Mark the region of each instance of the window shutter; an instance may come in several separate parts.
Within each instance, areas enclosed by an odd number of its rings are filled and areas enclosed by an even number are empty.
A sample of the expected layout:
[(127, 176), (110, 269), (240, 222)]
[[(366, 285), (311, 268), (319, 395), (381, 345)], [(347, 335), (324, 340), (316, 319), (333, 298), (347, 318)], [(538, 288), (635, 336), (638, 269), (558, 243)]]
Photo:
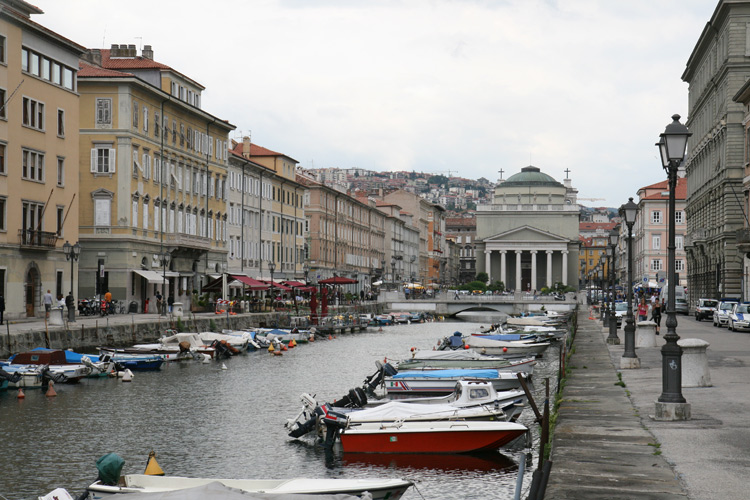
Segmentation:
[(90, 170), (93, 174), (97, 172), (97, 149), (92, 147), (91, 152), (91, 161)]
[(116, 171), (116, 150), (111, 148), (109, 150), (109, 161), (110, 163), (109, 168), (109, 172), (111, 173), (115, 173)]
[(177, 171), (177, 188), (181, 190), (182, 188), (183, 173), (183, 169), (181, 168), (180, 167)]

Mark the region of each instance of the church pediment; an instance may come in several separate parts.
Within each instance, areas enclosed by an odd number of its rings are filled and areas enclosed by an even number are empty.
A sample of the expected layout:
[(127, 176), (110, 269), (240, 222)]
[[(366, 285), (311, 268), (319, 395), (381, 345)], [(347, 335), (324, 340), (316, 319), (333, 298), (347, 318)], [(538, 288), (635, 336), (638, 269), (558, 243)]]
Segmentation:
[(569, 239), (529, 226), (522, 226), (503, 233), (499, 233), (483, 240), (487, 243), (511, 243), (524, 242), (547, 243), (568, 243)]

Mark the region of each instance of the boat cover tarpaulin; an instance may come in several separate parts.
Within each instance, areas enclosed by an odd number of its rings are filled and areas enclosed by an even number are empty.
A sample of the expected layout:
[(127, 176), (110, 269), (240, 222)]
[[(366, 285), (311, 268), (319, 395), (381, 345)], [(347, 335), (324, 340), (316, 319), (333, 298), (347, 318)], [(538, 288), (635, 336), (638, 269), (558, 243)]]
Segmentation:
[(518, 325), (522, 326), (526, 325), (535, 326), (544, 326), (548, 324), (546, 317), (510, 317), (505, 321), (509, 325)]
[(497, 357), (484, 355), (472, 350), (455, 350), (441, 351), (419, 350), (414, 353), (413, 359), (416, 360), (486, 360), (501, 359)]
[[(504, 340), (506, 341), (521, 340), (522, 334), (497, 334), (493, 335), (477, 334), (473, 334), (472, 337), (481, 337), (486, 339), (495, 340)], [(527, 335), (523, 335), (524, 336), (528, 337)]]
[(380, 405), (376, 407), (353, 411), (348, 414), (350, 421), (354, 423), (365, 421), (387, 421), (403, 419), (433, 419), (457, 417), (464, 418), (469, 418), (489, 414), (489, 413), (480, 407), (478, 412), (470, 408), (460, 408), (456, 406), (448, 404), (430, 404), (408, 403), (394, 401)]
[(411, 371), (400, 372), (392, 376), (393, 379), (410, 378), (499, 378), (498, 370), (490, 369), (447, 369), (445, 370)]
[(252, 493), (226, 486), (220, 482), (216, 481), (207, 484), (194, 487), (176, 490), (148, 493), (131, 493), (127, 495), (127, 500), (358, 500), (358, 497), (346, 494), (325, 494), (319, 495), (297, 494), (286, 494)]

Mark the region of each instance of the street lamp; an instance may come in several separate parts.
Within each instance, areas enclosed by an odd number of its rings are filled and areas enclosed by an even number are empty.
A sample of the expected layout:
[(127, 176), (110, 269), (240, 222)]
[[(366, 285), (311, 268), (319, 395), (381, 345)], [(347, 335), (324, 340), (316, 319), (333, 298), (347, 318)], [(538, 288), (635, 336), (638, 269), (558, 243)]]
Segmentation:
[(275, 262), (271, 261), (268, 262), (268, 267), (270, 272), (271, 278), (271, 283), (272, 291), (275, 286), (275, 283), (273, 277), (275, 269)]
[(307, 265), (309, 264), (305, 263), (303, 265), (303, 271), (305, 279), (305, 284), (308, 285), (309, 266)]
[(171, 260), (171, 254), (167, 251), (162, 251), (159, 255), (163, 271), (162, 295), (162, 299), (159, 314), (164, 317), (166, 309), (165, 304), (167, 300), (166, 289), (166, 268), (169, 264)]
[(675, 196), (678, 169), (685, 156), (688, 139), (692, 134), (685, 125), (679, 122), (680, 115), (674, 114), (671, 122), (660, 136), (660, 141), (656, 144), (659, 149), (663, 167), (668, 176), (669, 192), (668, 217), (668, 296), (666, 318), (667, 333), (664, 337), (665, 343), (662, 347), (662, 393), (656, 403), (655, 420), (690, 420), (690, 406), (681, 393), (681, 365), (682, 349), (677, 343), (679, 337), (676, 332), (677, 322), (675, 311), (675, 291), (676, 283), (675, 260)]
[(624, 218), (627, 228), (628, 233), (627, 246), (628, 262), (627, 267), (627, 293), (628, 301), (626, 319), (626, 323), (624, 329), (624, 338), (625, 340), (624, 353), (620, 364), (622, 369), (635, 368), (640, 368), (640, 361), (635, 352), (635, 329), (633, 313), (633, 289), (632, 284), (633, 280), (632, 233), (632, 228), (635, 223), (638, 211), (638, 206), (631, 197), (627, 203), (622, 205), (619, 210), (620, 216)]
[[(63, 246), (63, 249), (66, 260), (69, 260), (71, 264), (70, 289), (70, 294), (73, 295), (74, 281), (74, 262), (79, 259), (81, 247), (78, 241), (73, 246), (66, 240)], [(68, 307), (68, 322), (75, 322), (75, 308), (74, 306), (75, 302), (73, 302), (73, 307)]]
[(599, 281), (600, 297), (601, 297), (600, 304), (600, 321), (604, 322), (605, 316), (606, 307), (607, 299), (605, 288), (603, 280), (606, 258), (606, 253), (601, 253), (597, 273)]
[(608, 344), (619, 345), (620, 341), (617, 332), (617, 321), (615, 309), (615, 273), (614, 271), (616, 259), (616, 251), (615, 253), (619, 235), (619, 230), (616, 228), (612, 228), (609, 234), (609, 246), (607, 251), (611, 258), (609, 273), (610, 288), (611, 290), (612, 296), (610, 304), (610, 311), (609, 334), (607, 341)]

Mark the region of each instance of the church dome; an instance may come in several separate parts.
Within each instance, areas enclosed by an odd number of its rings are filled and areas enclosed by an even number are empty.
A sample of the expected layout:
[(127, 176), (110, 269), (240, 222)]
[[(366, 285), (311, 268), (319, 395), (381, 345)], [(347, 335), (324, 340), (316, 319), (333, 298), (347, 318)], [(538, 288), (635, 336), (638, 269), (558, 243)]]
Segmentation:
[(503, 187), (518, 186), (547, 186), (564, 187), (552, 177), (546, 174), (542, 173), (538, 167), (528, 166), (521, 169), (521, 172), (513, 175), (503, 182), (501, 186)]

